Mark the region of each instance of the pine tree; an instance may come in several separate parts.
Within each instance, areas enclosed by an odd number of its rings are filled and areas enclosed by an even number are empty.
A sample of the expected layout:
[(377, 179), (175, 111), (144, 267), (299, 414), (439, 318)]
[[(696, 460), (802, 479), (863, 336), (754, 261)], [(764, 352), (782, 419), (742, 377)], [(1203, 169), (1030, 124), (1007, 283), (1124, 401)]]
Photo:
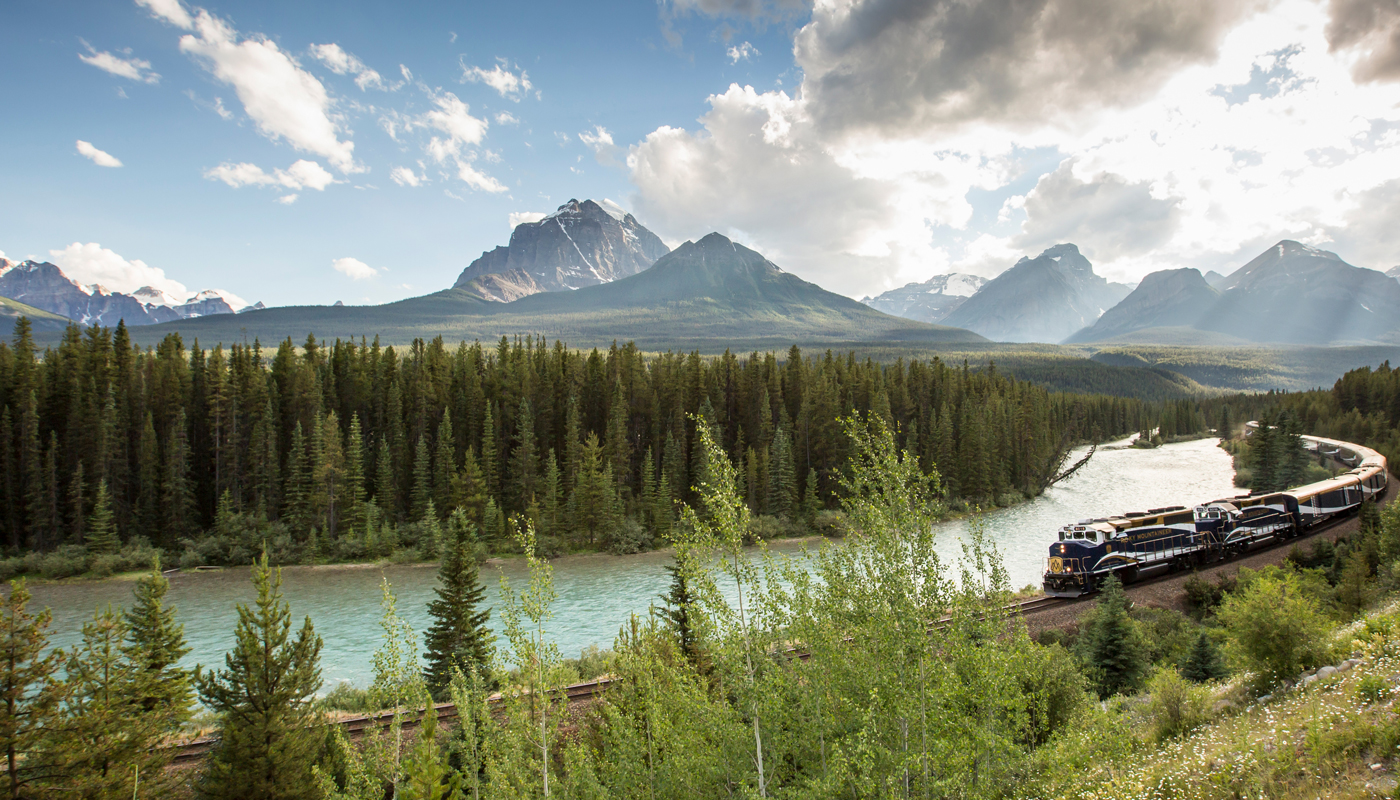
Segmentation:
[(435, 505), (440, 514), (451, 511), (452, 489), (453, 480), (457, 473), (456, 443), (450, 408), (444, 411), (442, 420), (438, 428), (436, 443), (433, 454), (433, 469), (432, 480)]
[(115, 553), (121, 548), (115, 525), (106, 480), (101, 480), (93, 504), (93, 509), (88, 521), (87, 530), (87, 548), (90, 554), (102, 555)]
[(410, 498), (410, 518), (414, 521), (420, 521), (426, 516), (428, 504), (432, 497), (431, 461), (426, 441), (426, 435), (418, 438), (415, 450), (415, 455), (413, 467), (413, 483)]
[(818, 476), (815, 469), (809, 469), (806, 480), (802, 505), (802, 520), (809, 525), (814, 524), (817, 513), (823, 509), (819, 498), (818, 483)]
[(258, 596), (254, 609), (239, 603), (235, 648), (225, 656), (225, 669), (196, 675), (199, 697), (220, 719), (218, 748), (212, 753), (198, 791), (202, 797), (247, 800), (291, 800), (315, 796), (316, 788), (312, 772), (323, 737), (312, 727), (316, 715), (311, 705), (322, 683), (319, 660), (322, 643), (308, 616), (295, 639), (290, 639), (291, 611), (282, 597), (280, 570), (271, 570), (265, 551), (252, 572)]
[(69, 512), (69, 540), (75, 543), (81, 543), (85, 541), (85, 533), (87, 518), (85, 491), (84, 462), (79, 460), (76, 468), (70, 479), (68, 504)]
[(344, 456), (343, 497), (344, 497), (342, 518), (345, 524), (345, 529), (354, 536), (363, 530), (366, 515), (365, 504), (366, 491), (365, 486), (363, 433), (358, 413), (354, 413), (351, 420), (350, 431)]
[(375, 502), (388, 519), (397, 518), (399, 513), (399, 492), (390, 444), (386, 437), (381, 436), (376, 459)]
[(666, 566), (666, 571), (671, 577), (671, 584), (667, 593), (660, 596), (664, 603), (664, 607), (657, 612), (664, 620), (675, 636), (682, 652), (693, 664), (698, 665), (700, 656), (697, 636), (691, 622), (690, 615), (696, 604), (696, 599), (691, 591), (679, 562)]
[(6, 772), (1, 781), (10, 800), (30, 796), (29, 785), (45, 778), (52, 773), (52, 765), (41, 750), (50, 731), (58, 725), (64, 695), (62, 685), (56, 678), (62, 656), (58, 651), (44, 652), (49, 649), (46, 630), (51, 622), (51, 612), (46, 608), (37, 615), (29, 614), (27, 608), (31, 596), (22, 578), (11, 582), (11, 591), (0, 606), (0, 747), (6, 760)]
[(161, 498), (159, 447), (152, 413), (148, 412), (145, 416), (144, 423), (137, 447), (137, 474), (138, 488), (136, 516), (135, 522), (138, 531), (158, 531), (161, 527), (160, 496)]
[(554, 450), (550, 449), (547, 456), (545, 473), (543, 479), (543, 494), (540, 525), (541, 535), (560, 536), (564, 533), (564, 525), (560, 515), (563, 502), (560, 471)]
[(65, 691), (69, 698), (65, 723), (58, 728), (52, 746), (64, 788), (83, 798), (120, 798), (136, 793), (139, 774), (148, 787), (151, 778), (159, 778), (169, 755), (157, 747), (165, 732), (158, 716), (141, 708), (134, 691), (138, 668), (124, 655), (123, 644), (128, 632), (125, 620), (108, 606), (83, 626), (83, 641), (67, 660)]
[(797, 505), (797, 488), (795, 467), (789, 434), (785, 426), (780, 426), (775, 433), (772, 448), (772, 470), (769, 495), (765, 508), (768, 514), (791, 520)]
[(1181, 668), (1182, 677), (1197, 683), (1203, 683), (1225, 677), (1226, 673), (1219, 649), (1207, 632), (1202, 630), (1196, 639)]
[(299, 420), (293, 429), (287, 460), (287, 479), (284, 494), (286, 505), (285, 518), (293, 533), (299, 536), (305, 534), (312, 525), (312, 516), (308, 491), (311, 480), (309, 473), (309, 459), (303, 430)]
[(485, 490), (484, 479), (473, 449), (468, 447), (461, 468), (453, 478), (453, 490), (451, 504), (452, 511), (458, 508), (463, 509), (471, 521), (479, 525), (483, 524), (483, 516), (487, 498)]
[(535, 499), (538, 479), (538, 457), (536, 441), (534, 416), (529, 400), (522, 399), (517, 420), (516, 443), (510, 457), (510, 472), (512, 480), (512, 493), (519, 508), (523, 508)]
[(166, 466), (162, 504), (165, 515), (166, 541), (172, 544), (193, 533), (197, 526), (194, 492), (191, 482), (189, 442), (187, 432), (187, 417), (182, 407), (178, 412), (167, 440)]
[(1081, 658), (1093, 676), (1101, 698), (1138, 689), (1149, 666), (1148, 656), (1135, 622), (1129, 615), (1130, 602), (1117, 576), (1105, 580), (1096, 606), (1085, 618), (1079, 645)]
[(191, 671), (179, 666), (179, 661), (191, 651), (185, 642), (182, 624), (176, 622), (176, 609), (164, 603), (170, 582), (161, 574), (158, 558), (152, 565), (151, 572), (139, 579), (134, 589), (135, 603), (124, 617), (130, 635), (124, 651), (136, 669), (133, 691), (140, 706), (145, 712), (158, 714), (163, 721), (163, 730), (168, 733), (174, 732), (192, 713), (193, 691)]
[(429, 603), (428, 610), (433, 621), (425, 634), (425, 661), (424, 680), (433, 698), (440, 701), (446, 697), (454, 668), (488, 677), (493, 636), (488, 626), (490, 610), (483, 608), (485, 590), (480, 578), (474, 551), (475, 529), (462, 510), (457, 509), (448, 520), (448, 539), (439, 573), (439, 585), (435, 590), (437, 598)]
[(498, 455), (496, 433), (492, 405), (488, 402), (484, 416), (481, 440), (480, 463), (485, 489), (487, 496), (492, 498), (499, 497), (500, 489)]

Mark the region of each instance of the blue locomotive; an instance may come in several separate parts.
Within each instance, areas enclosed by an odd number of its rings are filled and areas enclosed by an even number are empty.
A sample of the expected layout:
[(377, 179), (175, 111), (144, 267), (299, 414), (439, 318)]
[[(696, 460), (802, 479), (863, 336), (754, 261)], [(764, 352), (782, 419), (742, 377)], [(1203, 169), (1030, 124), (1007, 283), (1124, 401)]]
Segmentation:
[[(1108, 576), (1116, 575), (1125, 583), (1174, 570), (1200, 566), (1292, 538), (1329, 519), (1357, 511), (1363, 501), (1381, 496), (1389, 484), (1385, 457), (1366, 447), (1317, 437), (1303, 437), (1305, 446), (1353, 469), (1333, 478), (1281, 492), (1220, 499), (1189, 508), (1177, 506), (1077, 522), (1060, 528), (1058, 542), (1050, 546), (1043, 579), (1043, 590), (1050, 596), (1075, 597), (1097, 591)], [(1257, 429), (1257, 423), (1249, 422), (1245, 434)]]

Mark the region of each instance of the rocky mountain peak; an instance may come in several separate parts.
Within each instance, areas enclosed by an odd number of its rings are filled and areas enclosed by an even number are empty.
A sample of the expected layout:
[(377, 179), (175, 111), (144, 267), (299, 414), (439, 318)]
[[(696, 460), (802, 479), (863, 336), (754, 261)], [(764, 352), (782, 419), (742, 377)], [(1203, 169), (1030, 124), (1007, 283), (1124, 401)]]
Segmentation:
[(0, 260), (0, 295), (67, 318), (84, 325), (115, 325), (122, 319), (129, 326), (151, 324), (214, 314), (229, 314), (246, 305), (234, 295), (217, 290), (206, 290), (185, 301), (180, 301), (161, 290), (147, 286), (129, 294), (113, 291), (100, 284), (82, 285), (68, 277), (57, 265), (47, 262)]
[(656, 235), (637, 222), (634, 216), (607, 202), (572, 199), (537, 222), (520, 223), (512, 232), (509, 244), (484, 253), (463, 270), (453, 287), (470, 291), (488, 300), (508, 302), (539, 292), (569, 290), (612, 281), (644, 271), (670, 250)]
[(889, 314), (925, 322), (938, 323), (954, 311), (986, 284), (987, 279), (980, 276), (963, 273), (949, 273), (934, 276), (925, 282), (913, 282), (873, 297), (862, 298), (861, 302)]

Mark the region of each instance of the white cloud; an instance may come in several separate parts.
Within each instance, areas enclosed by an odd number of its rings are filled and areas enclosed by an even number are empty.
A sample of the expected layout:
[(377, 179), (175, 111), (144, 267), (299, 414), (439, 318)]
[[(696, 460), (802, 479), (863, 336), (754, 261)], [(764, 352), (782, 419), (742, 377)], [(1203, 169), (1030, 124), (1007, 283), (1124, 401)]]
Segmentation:
[(206, 171), (203, 176), (208, 179), (221, 181), (235, 188), (246, 186), (272, 186), (295, 190), (310, 189), (321, 191), (327, 186), (336, 182), (333, 175), (315, 162), (303, 159), (294, 162), (287, 170), (277, 169), (270, 173), (251, 163), (225, 163)]
[(709, 98), (710, 109), (692, 130), (662, 126), (627, 150), (637, 215), (666, 240), (683, 240), (717, 230), (751, 243), (784, 267), (833, 289), (857, 296), (950, 269), (991, 275), (1056, 241), (1073, 240), (1111, 280), (1136, 280), (1154, 269), (1185, 266), (1228, 271), (1283, 237), (1328, 244), (1364, 267), (1400, 264), (1400, 233), (1390, 210), (1400, 207), (1400, 84), (1356, 71), (1367, 54), (1328, 41), (1328, 7), (1308, 0), (1279, 0), (1252, 6), (1189, 0), (1104, 5), (1086, 0), (1041, 0), (1029, 17), (995, 13), (1004, 0), (969, 5), (941, 0), (894, 9), (892, 0), (832, 0), (817, 4), (812, 22), (796, 35), (795, 55), (804, 80), (795, 95), (736, 86)]
[(183, 284), (167, 277), (161, 269), (152, 267), (140, 260), (128, 260), (97, 243), (82, 244), (75, 242), (61, 250), (49, 250), (50, 258), (68, 277), (82, 284), (99, 284), (113, 291), (131, 293), (142, 287), (151, 286), (170, 295), (181, 303), (193, 295)]
[(498, 59), (498, 64), (489, 71), (475, 65), (470, 67), (463, 64), (463, 80), (478, 83), (482, 83), (497, 91), (500, 95), (518, 102), (523, 95), (529, 93), (533, 87), (526, 72), (521, 69), (518, 74), (511, 71), (505, 59)]
[(194, 28), (194, 21), (180, 0), (135, 0), (137, 5), (147, 8), (153, 16), (179, 28), (187, 30)]
[(586, 131), (579, 134), (579, 138), (589, 149), (593, 150), (596, 159), (600, 164), (609, 165), (617, 163), (617, 157), (618, 149), (610, 132), (602, 126), (596, 126), (592, 132)]
[(115, 157), (86, 141), (78, 140), (75, 145), (78, 153), (94, 162), (98, 166), (115, 168), (123, 166), (122, 162)]
[(736, 64), (741, 60), (749, 61), (754, 57), (761, 56), (761, 52), (756, 49), (750, 42), (744, 41), (738, 45), (727, 48), (726, 53), (732, 64)]
[(515, 124), (519, 124), (519, 119), (508, 112), (504, 111), (497, 113), (494, 118), (497, 123), (501, 125)]
[(295, 193), (283, 195), (278, 198), (278, 202), (285, 205), (289, 205), (293, 203), (298, 199), (299, 195)]
[(411, 122), (412, 126), (429, 128), (446, 134), (446, 138), (433, 137), (428, 146), (428, 151), (439, 164), (449, 158), (461, 155), (465, 146), (478, 145), (483, 139), (488, 127), (487, 121), (470, 114), (470, 107), (451, 92), (443, 92), (432, 97), (435, 109), (424, 113)]
[(150, 70), (151, 65), (149, 61), (131, 56), (128, 51), (126, 59), (106, 51), (98, 51), (85, 41), (84, 45), (88, 51), (88, 55), (78, 54), (80, 60), (114, 75), (136, 81), (151, 84), (157, 84), (162, 76)]
[(371, 88), (382, 90), (386, 88), (383, 80), (378, 72), (368, 67), (358, 58), (342, 49), (337, 43), (319, 45), (312, 45), (309, 52), (335, 74), (343, 75), (349, 74), (354, 76), (355, 83), (362, 91)]
[[(191, 26), (195, 33), (181, 36), (179, 48), (203, 63), (218, 80), (233, 87), (246, 112), (264, 135), (273, 140), (285, 140), (296, 149), (321, 156), (344, 174), (362, 171), (353, 159), (354, 142), (339, 137), (341, 125), (333, 113), (333, 101), (322, 84), (273, 41), (257, 34), (245, 39), (226, 21), (200, 8)], [(170, 20), (168, 14), (155, 8), (165, 5), (176, 0), (142, 0), (155, 12)]]
[(547, 216), (544, 212), (530, 212), (510, 212), (508, 217), (509, 227), (512, 231), (519, 225), (523, 223), (537, 222), (543, 219)]
[(418, 187), (424, 183), (425, 179), (418, 176), (412, 169), (405, 167), (396, 167), (391, 171), (390, 178), (396, 183), (402, 186)]
[(465, 161), (458, 161), (457, 166), (457, 177), (473, 188), (491, 193), (502, 193), (508, 191), (507, 187), (502, 184), (494, 178), (478, 171)]
[(377, 275), (378, 271), (358, 259), (348, 257), (336, 259), (332, 262), (332, 268), (356, 281), (372, 278)]

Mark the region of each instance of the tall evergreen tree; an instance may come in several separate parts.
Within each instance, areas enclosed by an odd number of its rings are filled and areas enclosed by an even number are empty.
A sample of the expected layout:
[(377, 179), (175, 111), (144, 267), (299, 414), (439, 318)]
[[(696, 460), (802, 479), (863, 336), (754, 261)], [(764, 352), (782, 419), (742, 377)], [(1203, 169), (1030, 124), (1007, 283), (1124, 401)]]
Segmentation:
[(195, 499), (191, 478), (190, 453), (185, 410), (180, 407), (167, 439), (166, 465), (162, 503), (165, 516), (166, 543), (172, 544), (193, 533), (197, 526)]
[(500, 487), (500, 482), (496, 428), (492, 408), (492, 404), (488, 402), (484, 415), (481, 439), (480, 464), (487, 496), (492, 498), (499, 497)]
[(363, 530), (366, 517), (365, 504), (366, 489), (365, 485), (363, 433), (358, 413), (354, 413), (352, 417), (344, 458), (343, 494), (344, 500), (342, 504), (345, 529), (356, 535)]
[(529, 399), (522, 399), (517, 420), (515, 445), (510, 457), (510, 472), (512, 479), (512, 494), (519, 508), (525, 508), (536, 497), (538, 478), (538, 456), (535, 431), (535, 419)]
[(1202, 683), (1225, 677), (1226, 673), (1219, 649), (1206, 631), (1202, 630), (1197, 637), (1182, 666), (1181, 673), (1184, 678), (1197, 683)]
[(93, 509), (87, 525), (87, 547), (90, 554), (99, 555), (115, 553), (121, 548), (114, 520), (106, 480), (101, 480), (93, 504)]
[(162, 719), (164, 732), (172, 733), (190, 717), (193, 705), (192, 672), (179, 666), (179, 661), (191, 651), (183, 636), (183, 624), (176, 622), (176, 608), (165, 604), (170, 582), (160, 572), (160, 562), (156, 559), (150, 572), (137, 581), (134, 589), (135, 603), (124, 615), (129, 637), (124, 652), (135, 668), (133, 690), (143, 711), (157, 714)]
[(280, 570), (271, 570), (265, 551), (252, 572), (258, 595), (254, 610), (240, 602), (234, 649), (227, 654), (224, 669), (195, 676), (200, 700), (220, 718), (219, 739), (199, 786), (200, 797), (248, 800), (291, 800), (316, 796), (316, 786), (312, 771), (323, 737), (312, 727), (316, 717), (312, 704), (322, 683), (319, 659), (322, 643), (308, 616), (295, 639), (290, 638), (291, 611), (282, 597)]
[(442, 420), (438, 427), (437, 437), (433, 455), (433, 468), (432, 481), (435, 506), (439, 513), (448, 513), (452, 508), (452, 483), (457, 472), (456, 439), (453, 429), (451, 410), (447, 409), (443, 414)]
[(388, 519), (398, 518), (399, 510), (399, 492), (391, 447), (387, 438), (381, 436), (376, 460), (375, 502)]
[(432, 463), (425, 435), (418, 438), (415, 448), (415, 456), (413, 464), (413, 481), (410, 499), (410, 516), (413, 521), (420, 521), (424, 519), (427, 512), (428, 504), (432, 498)]
[(6, 796), (13, 800), (31, 796), (30, 785), (49, 777), (53, 771), (53, 765), (42, 749), (50, 732), (58, 725), (64, 693), (57, 674), (61, 664), (62, 652), (49, 651), (47, 629), (53, 619), (47, 607), (37, 615), (29, 614), (27, 606), (32, 596), (22, 580), (10, 582), (11, 590), (0, 606), (0, 747), (3, 751), (6, 771), (2, 779)]
[(691, 615), (696, 605), (696, 599), (689, 586), (679, 562), (666, 566), (666, 571), (671, 577), (671, 582), (668, 592), (660, 597), (665, 605), (657, 613), (663, 618), (675, 637), (683, 653), (693, 664), (698, 665), (700, 656), (698, 638), (691, 619)]
[(424, 680), (433, 698), (440, 701), (447, 696), (454, 668), (467, 673), (475, 672), (485, 679), (489, 677), (493, 636), (488, 625), (491, 609), (483, 607), (485, 590), (480, 578), (475, 556), (475, 527), (459, 508), (449, 518), (447, 526), (448, 539), (439, 572), (439, 586), (434, 590), (438, 598), (429, 602), (428, 611), (433, 620), (425, 634), (425, 661)]

